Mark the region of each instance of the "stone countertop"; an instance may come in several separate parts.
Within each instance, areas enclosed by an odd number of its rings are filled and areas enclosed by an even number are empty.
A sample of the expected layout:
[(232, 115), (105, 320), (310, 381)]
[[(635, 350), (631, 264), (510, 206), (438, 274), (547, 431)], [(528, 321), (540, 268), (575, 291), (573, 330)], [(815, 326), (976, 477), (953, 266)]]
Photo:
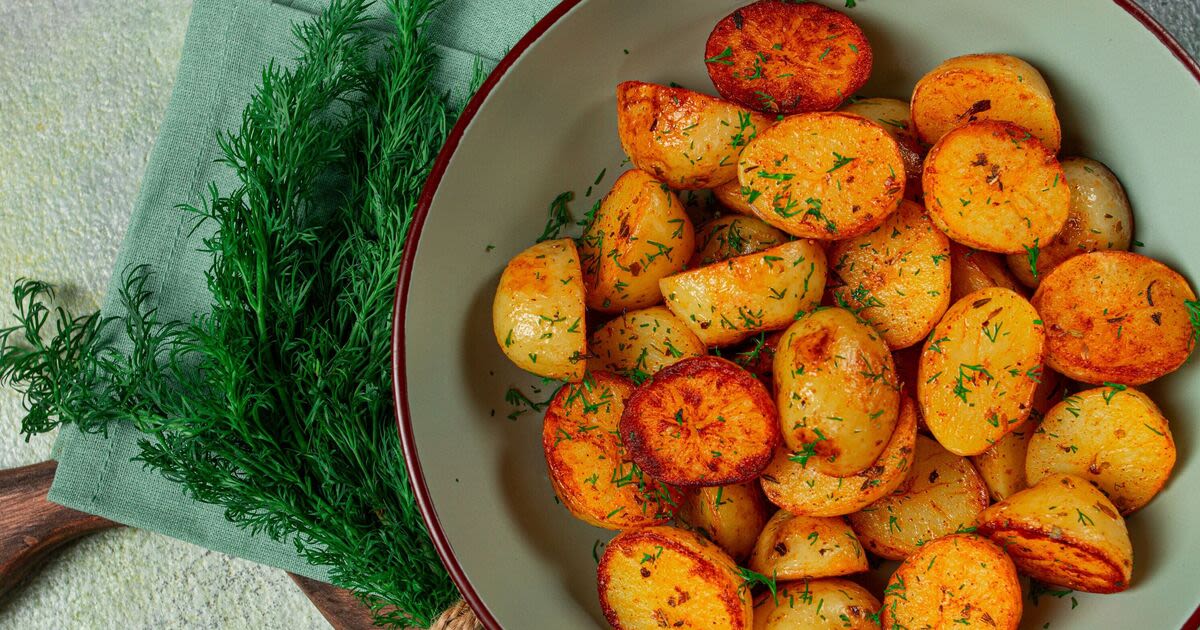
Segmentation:
[[(191, 6), (190, 0), (7, 0), (0, 7), (0, 167), (0, 288), (6, 291), (22, 275), (58, 284), (63, 305), (84, 313), (100, 303), (171, 90)], [(233, 558), (146, 531), (123, 529), (97, 534), (63, 550), (0, 608), (0, 628), (328, 628), (327, 624), (282, 571)], [(54, 436), (37, 436), (27, 443), (19, 435), (21, 408), (14, 391), (0, 389), (0, 469), (47, 460)], [(1142, 4), (1177, 37), (1192, 56), (1200, 58), (1200, 0), (1142, 0)], [(0, 326), (9, 324), (5, 306)]]

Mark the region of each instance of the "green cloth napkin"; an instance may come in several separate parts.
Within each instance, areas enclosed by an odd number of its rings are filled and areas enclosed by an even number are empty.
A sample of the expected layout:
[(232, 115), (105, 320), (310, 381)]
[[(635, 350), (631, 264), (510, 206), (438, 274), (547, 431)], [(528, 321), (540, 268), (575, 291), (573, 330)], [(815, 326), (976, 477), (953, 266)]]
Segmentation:
[[(327, 4), (322, 0), (195, 0), (176, 81), (113, 274), (116, 283), (130, 265), (149, 264), (153, 270), (160, 317), (187, 321), (208, 309), (211, 299), (203, 275), (212, 260), (201, 249), (202, 230), (190, 235), (190, 219), (175, 206), (182, 203), (199, 204), (213, 180), (223, 190), (233, 189), (237, 180), (226, 166), (214, 162), (221, 155), (216, 140), (218, 132), (237, 130), (244, 107), (261, 78), (261, 70), (269, 61), (290, 62), (296, 53), (291, 32), (292, 24), (310, 18)], [(135, 527), (152, 530), (211, 549), (322, 580), (327, 579), (327, 567), (310, 565), (297, 554), (293, 545), (250, 534), (226, 521), (222, 507), (191, 501), (180, 487), (131, 459), (139, 453), (139, 433), (126, 423), (111, 429), (107, 438), (64, 427), (57, 441), (54, 456), (60, 464), (49, 497), (53, 502)], [(460, 98), (469, 83), (476, 56), (489, 71), (529, 28), (556, 3), (552, 0), (514, 0), (492, 1), (451, 0), (440, 7), (432, 25), (441, 56), (436, 83)], [(101, 309), (108, 315), (120, 314), (113, 284)], [(387, 10), (379, 3), (371, 9), (382, 18)]]

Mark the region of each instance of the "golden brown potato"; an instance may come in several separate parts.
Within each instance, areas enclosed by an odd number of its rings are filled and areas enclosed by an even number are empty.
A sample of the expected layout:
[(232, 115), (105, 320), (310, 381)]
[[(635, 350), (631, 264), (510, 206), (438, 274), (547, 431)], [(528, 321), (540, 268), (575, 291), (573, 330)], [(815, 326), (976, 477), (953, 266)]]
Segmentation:
[(662, 301), (657, 283), (661, 278), (684, 269), (695, 248), (693, 227), (678, 199), (666, 186), (642, 170), (630, 170), (620, 176), (602, 202), (579, 242), (579, 252), (585, 284), (587, 307), (600, 312), (618, 312), (628, 309), (649, 307)]
[(796, 240), (757, 253), (732, 258), (719, 263), (679, 273), (660, 280), (660, 289), (668, 307), (685, 323), (700, 340), (710, 347), (731, 345), (761, 332), (782, 329), (795, 320), (797, 315), (819, 304), (826, 280), (826, 258), (823, 249), (811, 241)]
[(779, 510), (771, 517), (759, 536), (749, 561), (749, 568), (757, 573), (783, 580), (837, 576), (866, 571), (868, 567), (867, 557), (850, 527), (840, 518), (827, 518), (793, 515), (785, 510)]
[(698, 189), (713, 188), (735, 179), (738, 156), (744, 147), (773, 123), (773, 119), (720, 99), (682, 88), (664, 86), (636, 81), (626, 81), (617, 86), (618, 131), (623, 148), (635, 166), (654, 175), (674, 189)]
[(896, 141), (878, 125), (860, 116), (838, 112), (819, 112), (788, 117), (762, 133), (743, 151), (738, 167), (738, 176), (748, 201), (758, 217), (786, 232), (799, 237), (829, 240), (850, 238), (870, 231), (896, 209), (903, 195), (904, 183), (904, 163)]
[(1068, 397), (1052, 409), (1032, 437), (1027, 454), (1025, 473), (1031, 485), (1052, 474), (1069, 474), (1087, 480), (1099, 487), (1125, 516), (1147, 504), (1166, 484), (1176, 460), (1176, 449), (1167, 420), (1152, 400), (1140, 391), (1120, 385), (1084, 390)]
[(916, 439), (915, 458), (910, 475), (909, 487), (886, 497), (849, 516), (850, 523), (864, 546), (873, 553), (885, 558), (899, 560), (909, 557), (929, 542), (957, 532), (970, 531), (977, 515), (989, 505), (988, 491), (982, 479), (967, 459), (950, 453), (933, 440), (920, 435)]
[(948, 59), (919, 80), (913, 92), (911, 108), (914, 127), (924, 142), (932, 145), (954, 128), (979, 120), (1007, 121), (1028, 129), (1053, 152), (1057, 152), (1061, 142), (1061, 129), (1048, 87), (1039, 72), (1021, 59), (1004, 54), (975, 54)]
[(1086, 592), (1111, 593), (1125, 590), (1129, 585), (1133, 566), (1132, 548), (1125, 523), (1114, 505), (1098, 490), (1084, 480), (1068, 475), (1051, 475), (1032, 486), (989, 508), (979, 516), (978, 531), (1002, 546), (1021, 571), (1040, 581)]
[(1005, 263), (1004, 258), (995, 253), (976, 250), (950, 240), (951, 282), (951, 301), (956, 302), (966, 295), (983, 288), (996, 287), (1008, 289), (1018, 293), (1024, 293), (1024, 288), (1010, 272)]
[(893, 575), (885, 590), (881, 617), (882, 628), (895, 630), (927, 628), (948, 629), (960, 627), (1017, 630), (1022, 614), (1022, 596), (1014, 563), (1000, 548), (983, 538), (968, 534), (946, 536), (930, 543), (903, 562)]
[(724, 207), (739, 214), (752, 217), (756, 216), (753, 209), (746, 197), (747, 189), (744, 193), (739, 179), (735, 179), (712, 189), (714, 195)]
[(560, 389), (546, 409), (543, 426), (543, 446), (550, 480), (562, 504), (576, 517), (592, 525), (609, 529), (621, 529), (666, 523), (674, 516), (679, 496), (674, 490), (644, 475), (628, 456), (616, 431), (626, 400), (633, 391), (633, 384), (626, 379), (606, 372), (591, 372), (581, 384), (569, 384)]
[(1052, 370), (1043, 367), (1033, 400), (1029, 420), (1019, 428), (1007, 434), (994, 445), (978, 455), (970, 457), (971, 461), (984, 480), (993, 499), (998, 502), (1027, 487), (1025, 471), (1026, 454), (1029, 442), (1042, 418), (1062, 397), (1065, 379)]
[(768, 0), (762, 0), (739, 8), (716, 24), (705, 45), (705, 65), (718, 93), (735, 102), (764, 112), (791, 113), (834, 109), (866, 82), (872, 67), (872, 48), (861, 30), (848, 16), (817, 4), (791, 4)]
[(930, 335), (923, 349), (918, 373), (917, 394), (926, 425), (944, 447), (958, 455), (976, 455), (986, 450), (1027, 419), (1040, 376), (1045, 335), (1038, 314), (1024, 297), (1006, 289), (987, 288), (968, 295), (952, 305)]
[(765, 596), (754, 606), (754, 630), (870, 630), (878, 627), (878, 614), (881, 604), (867, 589), (849, 580), (833, 578), (780, 583), (775, 597)]
[(921, 194), (921, 177), (925, 150), (911, 123), (909, 103), (898, 99), (886, 98), (860, 98), (840, 108), (840, 111), (856, 114), (872, 120), (881, 125), (898, 143), (905, 165), (906, 179), (905, 194), (908, 199), (918, 199)]
[(767, 391), (753, 376), (737, 365), (724, 359), (706, 356), (685, 359), (661, 370), (634, 393), (627, 403), (620, 422), (620, 434), (634, 461), (650, 476), (667, 483), (684, 486), (711, 486), (746, 482), (755, 478), (766, 467), (779, 440), (778, 415)]
[(610, 321), (592, 333), (588, 346), (591, 355), (588, 360), (588, 366), (592, 371), (607, 370), (624, 375), (639, 383), (665, 367), (685, 358), (707, 355), (706, 347), (671, 311), (660, 305), (645, 309), (630, 311)]
[(1031, 301), (1046, 324), (1046, 364), (1070, 378), (1090, 384), (1116, 383), (1140, 385), (1173, 371), (1185, 362), (1193, 347), (1193, 333), (1188, 302), (1196, 300), (1196, 295), (1183, 277), (1160, 262), (1138, 254), (1114, 251), (1099, 251), (1070, 258), (1045, 277)]
[(586, 334), (584, 320), (584, 285), (575, 243), (569, 238), (541, 242), (525, 250), (510, 260), (500, 278), (493, 303), (493, 328), (495, 337), (505, 355), (520, 368), (542, 377), (578, 382), (583, 378), (586, 364)]
[(835, 301), (853, 310), (873, 325), (891, 349), (904, 348), (921, 342), (940, 319), (950, 303), (951, 265), (949, 259), (949, 239), (933, 225), (920, 205), (906, 199), (878, 228), (862, 236), (835, 242), (828, 253), (833, 273), (843, 284), (834, 290)]
[(726, 628), (734, 630), (749, 630), (752, 622), (752, 604), (733, 561), (714, 544), (691, 532), (660, 526), (623, 531), (608, 544), (598, 566), (598, 585), (601, 607), (608, 623), (617, 630), (634, 630), (668, 628)]
[(845, 309), (830, 308), (813, 311), (788, 327), (776, 352), (773, 373), (776, 397), (784, 440), (789, 449), (812, 458), (800, 462), (825, 474), (843, 477), (856, 474), (871, 466), (883, 451), (895, 427), (899, 409), (900, 397), (891, 355), (881, 337), (867, 324)]
[(707, 223), (698, 230), (698, 244), (689, 266), (695, 268), (719, 262), (738, 256), (758, 252), (787, 242), (791, 239), (787, 234), (754, 217), (727, 215)]
[(922, 178), (926, 206), (934, 223), (955, 241), (978, 249), (1003, 253), (1024, 253), (1044, 242), (1048, 243), (1063, 228), (1069, 213), (1070, 191), (1054, 153), (1023, 128), (1008, 123), (988, 121), (968, 124), (950, 131), (931, 149), (926, 159)]
[(753, 549), (756, 541), (768, 518), (766, 502), (758, 485), (751, 483), (698, 488), (688, 493), (680, 503), (677, 517), (682, 525), (713, 541), (735, 560), (745, 559)]

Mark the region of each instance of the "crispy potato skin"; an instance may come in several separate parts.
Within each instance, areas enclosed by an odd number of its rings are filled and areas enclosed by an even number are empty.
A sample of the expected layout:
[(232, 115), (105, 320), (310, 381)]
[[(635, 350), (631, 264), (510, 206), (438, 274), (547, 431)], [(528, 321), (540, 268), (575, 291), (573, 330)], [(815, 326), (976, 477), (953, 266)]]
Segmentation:
[(826, 240), (850, 238), (871, 231), (896, 209), (904, 193), (904, 163), (898, 144), (881, 126), (861, 116), (842, 112), (815, 112), (788, 117), (757, 136), (743, 152), (738, 164), (738, 178), (754, 212), (761, 219), (794, 236)]
[(867, 557), (850, 527), (840, 518), (828, 518), (793, 515), (785, 510), (780, 510), (771, 517), (759, 536), (749, 561), (749, 567), (760, 574), (784, 580), (838, 576), (866, 571), (868, 567)]
[(751, 483), (697, 488), (687, 494), (679, 504), (678, 521), (687, 528), (714, 542), (735, 560), (742, 560), (750, 554), (768, 518), (766, 502), (758, 485)]
[(1024, 295), (1026, 291), (1006, 266), (1004, 259), (997, 254), (978, 250), (950, 241), (951, 275), (951, 301), (956, 302), (966, 295), (983, 288), (994, 287), (1005, 288)]
[(738, 9), (717, 23), (709, 37), (705, 49), (706, 67), (717, 91), (724, 97), (757, 110), (775, 113), (792, 113), (834, 109), (864, 84), (869, 76), (873, 60), (871, 47), (861, 30), (848, 16), (817, 4), (794, 4), (771, 0), (761, 0)]
[(828, 253), (834, 275), (842, 284), (833, 291), (837, 304), (847, 304), (875, 327), (892, 350), (904, 348), (922, 341), (950, 305), (951, 265), (949, 259), (949, 239), (933, 225), (919, 204), (906, 200), (878, 227), (862, 236), (835, 242)]
[(880, 603), (868, 590), (856, 583), (845, 579), (824, 578), (820, 579), (780, 583), (777, 588), (777, 598), (766, 595), (757, 602), (754, 611), (754, 630), (871, 630), (879, 627), (874, 617), (881, 607)]
[(1049, 242), (1063, 227), (1069, 214), (1070, 194), (1062, 169), (1054, 154), (1026, 130), (1010, 123), (983, 121), (959, 127), (944, 135), (930, 151), (926, 159), (922, 178), (926, 205), (933, 222), (955, 241), (979, 249), (1007, 254), (1022, 253), (1042, 242)]
[(623, 148), (635, 166), (654, 175), (674, 189), (698, 189), (713, 188), (735, 179), (737, 159), (744, 146), (772, 124), (773, 119), (732, 103), (690, 90), (635, 81), (626, 81), (617, 86), (618, 130)]
[(956, 628), (960, 625), (973, 628), (993, 628), (999, 630), (1018, 630), (1022, 611), (1022, 595), (1013, 561), (998, 547), (984, 538), (967, 534), (959, 534), (944, 537), (929, 543), (901, 564), (889, 582), (884, 594), (881, 620), (883, 629)]
[(985, 482), (994, 501), (1001, 501), (1015, 493), (1028, 487), (1025, 469), (1028, 446), (1037, 426), (1054, 405), (1061, 400), (1065, 387), (1065, 379), (1052, 370), (1043, 367), (1040, 382), (1035, 390), (1029, 420), (1019, 428), (1007, 434), (995, 444), (980, 454), (969, 458)]
[(1070, 258), (1045, 277), (1031, 300), (1046, 325), (1046, 364), (1067, 377), (1090, 384), (1115, 383), (1141, 385), (1173, 371), (1184, 363), (1192, 350), (1192, 329), (1186, 301), (1195, 300), (1196, 295), (1183, 277), (1160, 262), (1135, 253), (1114, 251), (1098, 251)]
[(757, 216), (742, 190), (741, 183), (737, 178), (712, 189), (715, 198), (727, 209), (742, 215), (753, 217)]
[(886, 98), (863, 98), (843, 106), (839, 110), (865, 117), (878, 123), (897, 141), (904, 161), (906, 177), (905, 196), (910, 199), (919, 199), (921, 195), (921, 180), (923, 164), (926, 149), (912, 127), (909, 103), (898, 99)]
[(698, 244), (689, 266), (696, 268), (716, 263), (738, 256), (758, 252), (788, 242), (791, 238), (785, 233), (755, 217), (732, 215), (727, 215), (713, 220), (699, 228), (697, 236)]
[(1112, 593), (1129, 588), (1133, 564), (1132, 548), (1124, 520), (1117, 512), (1116, 507), (1098, 490), (1086, 481), (1069, 475), (1052, 475), (980, 513), (977, 531), (1003, 546), (1021, 571), (1040, 581), (1086, 592)]
[(1150, 398), (1138, 390), (1103, 387), (1083, 391), (1069, 397), (1052, 409), (1032, 437), (1025, 462), (1029, 483), (1035, 483), (1053, 474), (1070, 474), (1095, 484), (1125, 516), (1145, 506), (1166, 484), (1176, 460), (1176, 448), (1167, 420)]
[(684, 358), (702, 356), (708, 353), (704, 345), (668, 308), (656, 306), (645, 309), (630, 311), (611, 320), (593, 332), (588, 343), (590, 354), (587, 365), (591, 371), (605, 370), (617, 373), (639, 381)]
[(578, 254), (575, 244), (571, 239), (557, 239), (536, 244), (511, 259), (502, 273), (494, 296), (492, 314), (494, 335), (504, 354), (520, 368), (542, 377), (577, 382), (584, 377), (586, 351), (584, 289)]
[(608, 623), (617, 630), (635, 630), (679, 627), (686, 628), (728, 628), (732, 630), (746, 630), (751, 627), (753, 610), (749, 595), (739, 590), (741, 583), (735, 563), (715, 545), (691, 532), (662, 526), (623, 531), (607, 545), (598, 567), (598, 588), (601, 607)]
[(1049, 89), (1040, 73), (1026, 62), (1010, 55), (994, 54), (977, 54), (948, 59), (924, 76), (915, 86), (911, 102), (912, 122), (922, 141), (932, 145), (954, 128), (979, 120), (1007, 121), (1027, 128), (1053, 152), (1057, 152), (1061, 143), (1061, 129)]
[(620, 421), (620, 433), (634, 461), (653, 478), (679, 486), (709, 486), (748, 482), (756, 477), (770, 461), (774, 449), (780, 440), (776, 409), (763, 385), (741, 367), (724, 359), (708, 356), (685, 359), (663, 369), (631, 395)]

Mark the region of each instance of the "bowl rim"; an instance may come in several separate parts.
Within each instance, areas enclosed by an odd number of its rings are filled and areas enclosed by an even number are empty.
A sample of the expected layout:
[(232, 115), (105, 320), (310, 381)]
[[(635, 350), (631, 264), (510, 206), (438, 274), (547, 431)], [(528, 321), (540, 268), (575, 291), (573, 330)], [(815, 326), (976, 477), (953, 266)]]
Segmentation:
[[(435, 549), (453, 582), (482, 625), (489, 630), (502, 628), (458, 562), (438, 517), (420, 462), (412, 426), (409, 404), (404, 323), (406, 318), (409, 291), (420, 234), (443, 176), (468, 127), (499, 81), (526, 51), (573, 8), (587, 0), (562, 0), (532, 27), (503, 57), (467, 103), (451, 130), (426, 180), (413, 215), (398, 274), (392, 321), (392, 389), (395, 413), (406, 467), (418, 509), (425, 523)], [(1178, 40), (1134, 0), (1111, 0), (1154, 35), (1200, 83), (1200, 64), (1187, 53)], [(1181, 629), (1200, 630), (1200, 603)]]

